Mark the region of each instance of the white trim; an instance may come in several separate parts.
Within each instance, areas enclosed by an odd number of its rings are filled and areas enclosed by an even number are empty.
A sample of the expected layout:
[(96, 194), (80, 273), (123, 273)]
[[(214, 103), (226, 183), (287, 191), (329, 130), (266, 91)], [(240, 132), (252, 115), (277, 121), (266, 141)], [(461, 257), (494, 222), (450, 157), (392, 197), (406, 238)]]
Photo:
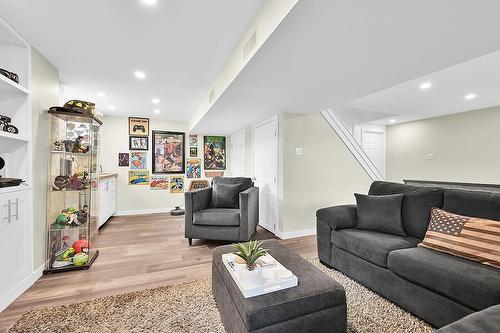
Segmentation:
[(150, 214), (165, 213), (169, 213), (173, 208), (159, 208), (155, 209), (151, 209), (133, 210), (123, 210), (117, 211), (111, 216), (118, 216), (139, 215)]
[[(252, 125), (252, 129), (254, 129), (261, 126), (276, 120), (278, 124), (278, 114), (256, 124)], [(278, 129), (278, 126), (277, 127)]]
[(20, 296), (38, 280), (42, 276), (45, 265), (43, 264), (35, 270), (11, 290), (0, 300), (0, 313), (5, 309), (14, 301)]
[(281, 239), (288, 239), (306, 236), (315, 235), (316, 235), (316, 228), (312, 228), (308, 229), (304, 229), (295, 231), (283, 232), (276, 230), (275, 235)]
[(348, 131), (345, 125), (342, 121), (332, 109), (328, 109), (321, 112), (324, 117), (335, 131), (359, 163), (367, 173), (373, 181), (380, 180), (384, 180), (384, 177), (370, 159), (361, 147), (356, 141), (352, 134)]

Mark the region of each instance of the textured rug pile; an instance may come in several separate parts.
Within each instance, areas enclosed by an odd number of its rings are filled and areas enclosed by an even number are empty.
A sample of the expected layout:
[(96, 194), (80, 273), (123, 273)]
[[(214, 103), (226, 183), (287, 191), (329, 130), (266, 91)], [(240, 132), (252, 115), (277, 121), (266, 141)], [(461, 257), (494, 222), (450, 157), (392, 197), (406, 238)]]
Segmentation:
[[(41, 332), (62, 333), (79, 333), (166, 332), (170, 333), (192, 332), (225, 333), (211, 290), (211, 282), (209, 278), (188, 283), (163, 287), (125, 294), (100, 298), (88, 301), (66, 305), (36, 309), (25, 314), (9, 329), (9, 333)], [(310, 259), (311, 262), (343, 285), (346, 291), (348, 308), (348, 333), (389, 332), (393, 333), (406, 332), (418, 333), (431, 332), (432, 328), (424, 322), (342, 274), (321, 265), (317, 259)]]

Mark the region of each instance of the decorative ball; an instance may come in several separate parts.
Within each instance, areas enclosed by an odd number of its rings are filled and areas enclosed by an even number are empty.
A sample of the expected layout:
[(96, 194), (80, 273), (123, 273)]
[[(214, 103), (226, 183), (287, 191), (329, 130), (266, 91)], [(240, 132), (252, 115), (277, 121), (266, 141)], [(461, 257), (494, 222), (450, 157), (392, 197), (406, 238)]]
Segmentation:
[(86, 264), (87, 264), (88, 260), (88, 255), (84, 253), (77, 253), (73, 258), (73, 264), (76, 266), (82, 266)]

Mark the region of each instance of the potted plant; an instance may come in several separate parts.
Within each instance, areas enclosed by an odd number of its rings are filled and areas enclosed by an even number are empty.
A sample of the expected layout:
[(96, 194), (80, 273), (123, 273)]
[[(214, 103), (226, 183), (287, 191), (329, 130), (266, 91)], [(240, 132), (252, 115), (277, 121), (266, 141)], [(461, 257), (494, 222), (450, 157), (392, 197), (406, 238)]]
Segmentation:
[(267, 254), (267, 249), (262, 249), (262, 242), (252, 241), (246, 243), (239, 243), (232, 246), (237, 250), (234, 254), (240, 258), (245, 262), (245, 268), (241, 270), (240, 275), (241, 279), (245, 282), (250, 282), (258, 277), (261, 271), (261, 267), (257, 264), (257, 260)]

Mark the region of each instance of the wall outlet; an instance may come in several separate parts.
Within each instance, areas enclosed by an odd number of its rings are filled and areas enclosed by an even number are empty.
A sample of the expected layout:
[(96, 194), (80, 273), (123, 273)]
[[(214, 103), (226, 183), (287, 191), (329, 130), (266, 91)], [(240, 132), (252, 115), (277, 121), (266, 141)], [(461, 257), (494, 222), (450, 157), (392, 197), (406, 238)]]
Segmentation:
[(295, 150), (295, 155), (298, 156), (303, 156), (303, 148), (299, 147), (296, 147)]

